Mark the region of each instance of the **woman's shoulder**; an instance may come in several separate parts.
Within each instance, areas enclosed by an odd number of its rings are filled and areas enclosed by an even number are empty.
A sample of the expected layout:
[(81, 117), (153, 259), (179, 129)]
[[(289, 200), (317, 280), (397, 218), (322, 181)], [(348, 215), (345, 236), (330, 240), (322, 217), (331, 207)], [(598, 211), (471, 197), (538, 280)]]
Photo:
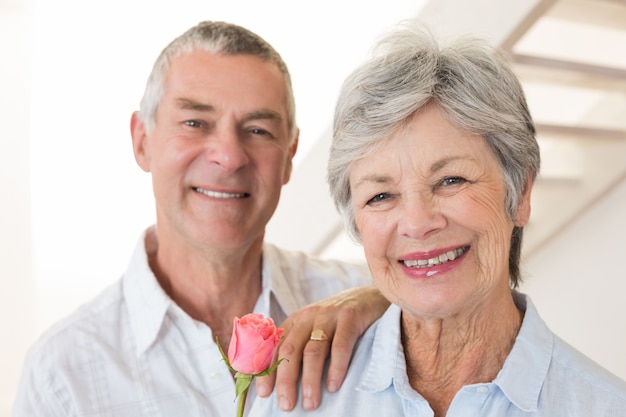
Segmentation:
[(557, 336), (555, 336), (552, 360), (548, 375), (548, 381), (558, 382), (571, 391), (594, 402), (605, 401), (616, 401), (626, 407), (626, 382)]

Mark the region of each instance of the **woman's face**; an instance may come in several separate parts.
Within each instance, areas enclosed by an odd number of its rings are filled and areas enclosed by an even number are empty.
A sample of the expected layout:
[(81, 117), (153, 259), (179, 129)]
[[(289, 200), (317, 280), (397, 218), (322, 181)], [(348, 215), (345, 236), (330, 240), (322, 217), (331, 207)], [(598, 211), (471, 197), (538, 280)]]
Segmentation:
[(406, 312), (418, 317), (443, 318), (474, 311), (499, 300), (509, 291), (508, 257), (512, 230), (515, 225), (522, 226), (527, 222), (530, 211), (530, 185), (521, 200), (515, 221), (510, 219), (505, 208), (505, 193), (502, 168), (482, 137), (459, 129), (448, 122), (437, 106), (430, 105), (420, 111), (401, 129), (389, 138), (380, 150), (355, 162), (350, 173), (350, 184), (356, 221), (369, 266), (377, 285), (386, 297)]

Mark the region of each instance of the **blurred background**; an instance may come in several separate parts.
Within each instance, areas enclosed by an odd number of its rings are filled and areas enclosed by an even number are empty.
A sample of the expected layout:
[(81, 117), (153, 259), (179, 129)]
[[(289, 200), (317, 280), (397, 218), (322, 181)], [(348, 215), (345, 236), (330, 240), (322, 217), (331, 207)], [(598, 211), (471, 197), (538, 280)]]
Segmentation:
[(267, 239), (276, 244), (326, 257), (363, 261), (362, 249), (347, 238), (327, 192), (325, 170), (334, 102), (343, 78), (366, 57), (375, 39), (402, 19), (419, 18), (441, 37), (472, 32), (507, 50), (522, 81), (538, 131), (543, 161), (542, 172), (534, 190), (532, 219), (525, 236), (522, 290), (530, 294), (545, 320), (556, 333), (620, 377), (626, 379), (626, 267), (626, 0), (415, 0), (294, 2), (289, 0), (247, 1), (180, 0), (174, 1), (134, 0), (87, 1), (83, 0), (0, 0), (0, 297), (0, 417), (9, 416), (25, 352), (42, 331), (120, 277), (141, 232), (154, 221), (150, 179), (134, 162), (129, 133), (130, 113), (137, 108), (152, 63), (166, 43), (200, 20), (225, 20), (245, 26), (267, 39), (283, 56), (292, 73), (301, 135), (294, 175), (268, 228)]

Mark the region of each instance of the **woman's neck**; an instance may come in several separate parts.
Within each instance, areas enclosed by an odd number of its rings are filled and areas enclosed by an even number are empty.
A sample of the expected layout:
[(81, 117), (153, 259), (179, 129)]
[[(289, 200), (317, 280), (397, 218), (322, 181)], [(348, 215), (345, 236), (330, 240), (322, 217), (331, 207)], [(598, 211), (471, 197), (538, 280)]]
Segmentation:
[(517, 309), (511, 294), (506, 300), (502, 300), (489, 307), (482, 306), (477, 311), (443, 319), (421, 319), (402, 313), (402, 341), (404, 348), (407, 366), (407, 373), (411, 386), (428, 400), (436, 416), (444, 416), (454, 396), (463, 386), (476, 383), (493, 381), (502, 367), (513, 346), (524, 315)]

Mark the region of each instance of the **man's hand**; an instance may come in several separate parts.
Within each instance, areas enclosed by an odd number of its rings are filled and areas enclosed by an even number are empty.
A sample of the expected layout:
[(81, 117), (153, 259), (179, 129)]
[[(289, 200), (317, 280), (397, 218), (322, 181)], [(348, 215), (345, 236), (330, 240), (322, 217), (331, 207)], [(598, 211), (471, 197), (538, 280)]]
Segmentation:
[[(257, 395), (264, 397), (268, 396), (275, 385), (279, 407), (284, 411), (292, 410), (296, 404), (298, 377), (302, 371), (302, 405), (305, 410), (314, 410), (320, 405), (322, 377), (326, 360), (330, 353), (330, 363), (326, 383), (327, 391), (334, 392), (338, 390), (344, 379), (353, 353), (353, 349), (358, 339), (374, 321), (378, 319), (390, 304), (373, 285), (346, 290), (295, 312), (281, 325), (285, 330), (282, 342), (275, 357), (288, 359), (277, 368), (276, 374), (256, 379)], [(312, 330), (322, 330), (329, 340), (310, 340)]]

